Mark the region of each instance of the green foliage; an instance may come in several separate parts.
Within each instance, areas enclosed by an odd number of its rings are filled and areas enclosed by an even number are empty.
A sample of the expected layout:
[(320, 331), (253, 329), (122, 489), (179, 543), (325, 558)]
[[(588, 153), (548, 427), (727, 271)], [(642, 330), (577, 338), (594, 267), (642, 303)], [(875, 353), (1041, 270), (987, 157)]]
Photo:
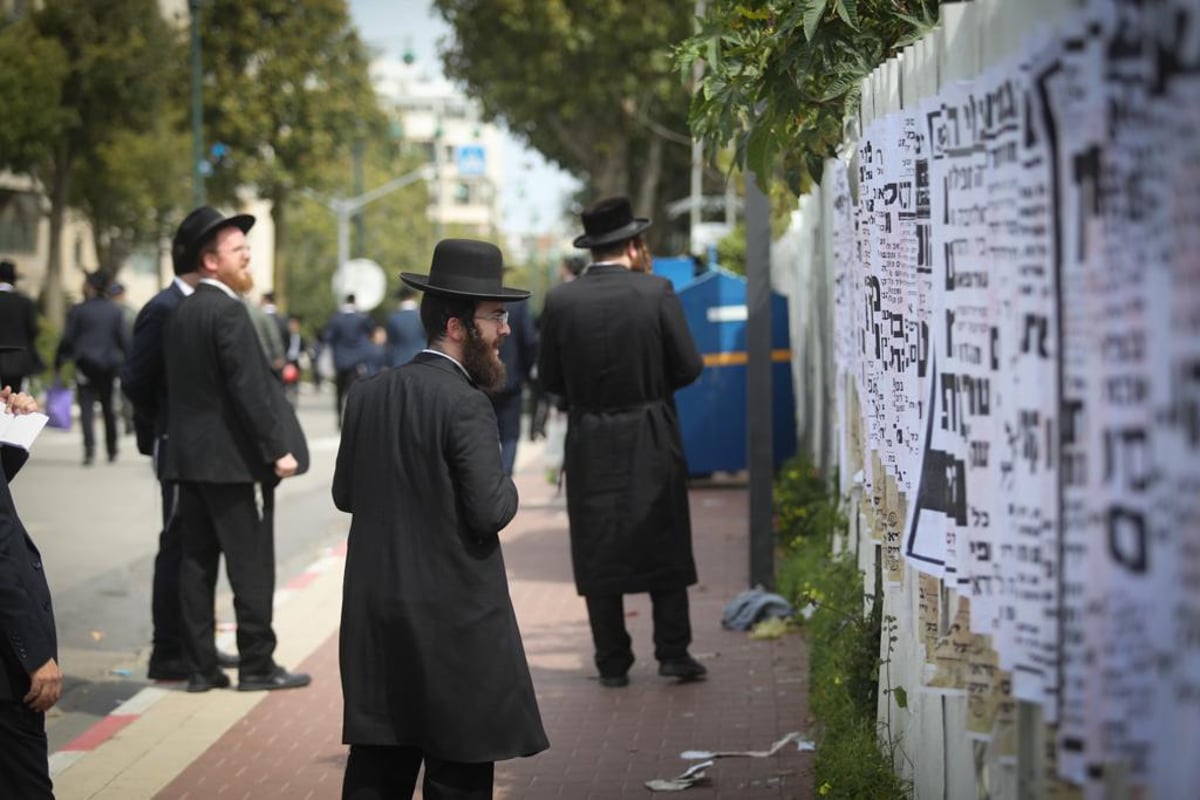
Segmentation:
[(845, 530), (846, 520), (840, 509), (840, 501), (834, 488), (819, 472), (816, 468), (800, 457), (788, 461), (783, 467), (773, 489), (774, 507), (776, 518), (776, 532), (782, 546), (789, 550), (797, 546), (800, 539), (817, 538), (828, 545), (834, 532)]
[(754, 172), (765, 187), (772, 177), (781, 177), (792, 192), (800, 195), (811, 182), (820, 182), (823, 159), (833, 156), (842, 140), (845, 118), (857, 109), (859, 83), (877, 66), (928, 31), (935, 22), (938, 0), (766, 0), (752, 4), (737, 0), (711, 0), (702, 22), (702, 30), (675, 49), (674, 60), (682, 75), (689, 76), (697, 63), (703, 63), (705, 73), (691, 104), (690, 125), (710, 156), (733, 144), (740, 167)]
[(739, 220), (734, 229), (717, 243), (717, 261), (720, 266), (736, 274), (745, 276), (746, 272), (746, 230), (744, 221)]
[[(693, 0), (632, 4), (618, 0), (433, 0), (433, 5), (456, 32), (443, 54), (447, 75), (463, 83), (481, 103), (487, 119), (503, 119), (511, 130), (550, 160), (586, 182), (587, 203), (604, 194), (629, 193), (637, 211), (665, 222), (664, 204), (687, 194), (691, 144), (687, 128), (688, 93), (674, 72), (668, 48), (691, 33)], [(650, 231), (661, 234), (663, 224)]]
[[(863, 612), (863, 579), (852, 554), (831, 555), (834, 535), (845, 535), (847, 526), (836, 492), (810, 465), (795, 459), (783, 468), (775, 486), (777, 530), (784, 552), (778, 575), (779, 591), (797, 607), (813, 609), (806, 625), (810, 647), (810, 709), (820, 726), (815, 763), (817, 795), (839, 798), (908, 798), (908, 786), (893, 773), (891, 754), (882, 750), (876, 715), (882, 661), (879, 656), (883, 623), (880, 603), (872, 603), (870, 610)], [(883, 691), (902, 692), (885, 684)]]
[(301, 188), (330, 189), (324, 183), (332, 174), (329, 168), (345, 159), (355, 141), (387, 132), (388, 126), (368, 77), (369, 54), (351, 23), (345, 0), (206, 0), (200, 5), (203, 35), (205, 141), (210, 145), (221, 142), (230, 150), (206, 184), (212, 201), (231, 205), (247, 188), (271, 202), (277, 242), (274, 288), (282, 301), (288, 296), (287, 239), (292, 230), (283, 220), (293, 208), (293, 192)]
[(0, 108), (5, 109), (5, 123), (0, 126), (0, 167), (19, 173), (28, 173), (50, 158), (50, 144), (57, 138), (67, 118), (60, 104), (62, 90), (68, 67), (65, 51), (57, 41), (41, 36), (28, 18), (6, 24), (0, 23)]

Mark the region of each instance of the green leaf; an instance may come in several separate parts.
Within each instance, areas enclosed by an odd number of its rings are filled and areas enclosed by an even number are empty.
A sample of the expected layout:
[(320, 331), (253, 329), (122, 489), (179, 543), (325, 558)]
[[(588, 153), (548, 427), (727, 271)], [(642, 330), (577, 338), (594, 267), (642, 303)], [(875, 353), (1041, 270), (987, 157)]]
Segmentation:
[(756, 20), (769, 20), (771, 13), (770, 8), (752, 9), (740, 4), (737, 8), (737, 13), (745, 18)]
[(811, 4), (805, 12), (804, 17), (804, 30), (806, 39), (811, 42), (815, 35), (817, 28), (826, 9), (827, 4), (827, 0), (810, 0)]
[(907, 691), (902, 687), (895, 687), (892, 691), (898, 708), (903, 709), (907, 708)]
[(857, 0), (836, 0), (836, 11), (839, 17), (848, 25), (853, 29), (858, 30), (859, 26), (857, 6)]

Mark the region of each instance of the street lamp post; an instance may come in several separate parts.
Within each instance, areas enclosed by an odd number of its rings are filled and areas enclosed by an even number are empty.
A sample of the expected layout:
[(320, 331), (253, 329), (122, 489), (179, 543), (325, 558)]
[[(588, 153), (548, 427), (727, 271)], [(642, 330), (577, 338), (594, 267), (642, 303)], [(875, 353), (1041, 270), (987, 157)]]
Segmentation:
[(372, 190), (352, 198), (322, 198), (310, 190), (303, 190), (302, 194), (326, 206), (337, 216), (338, 269), (343, 266), (350, 260), (350, 223), (353, 216), (368, 204), (420, 179), (429, 180), (434, 176), (434, 171), (430, 166), (425, 166), (400, 176)]

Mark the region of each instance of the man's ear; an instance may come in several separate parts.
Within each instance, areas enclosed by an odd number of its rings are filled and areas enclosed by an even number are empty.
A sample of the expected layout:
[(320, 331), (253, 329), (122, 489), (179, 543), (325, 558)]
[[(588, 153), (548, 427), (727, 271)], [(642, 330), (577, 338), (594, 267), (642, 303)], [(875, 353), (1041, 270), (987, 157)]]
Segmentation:
[(447, 320), (446, 331), (446, 335), (452, 342), (460, 343), (466, 339), (466, 331), (462, 321), (458, 316), (452, 316)]

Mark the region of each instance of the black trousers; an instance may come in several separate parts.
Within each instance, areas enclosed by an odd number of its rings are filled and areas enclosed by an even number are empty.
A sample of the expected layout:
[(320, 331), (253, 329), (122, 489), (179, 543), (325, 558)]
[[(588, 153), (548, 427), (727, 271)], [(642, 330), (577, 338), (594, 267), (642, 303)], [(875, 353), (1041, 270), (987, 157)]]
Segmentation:
[[(625, 674), (634, 662), (631, 639), (625, 626), (623, 596), (618, 595), (589, 595), (585, 597), (595, 652), (595, 663), (602, 676), (611, 677)], [(659, 662), (685, 657), (691, 642), (691, 635), (687, 587), (682, 588), (651, 592), (655, 657)]]
[(415, 747), (351, 745), (344, 778), (342, 800), (393, 800), (412, 797), (420, 767), (424, 761), (425, 773), (422, 789), (424, 800), (489, 800), (493, 797), (494, 762), (468, 763), (447, 761), (428, 756)]
[(115, 372), (97, 372), (94, 378), (88, 375), (88, 383), (77, 382), (77, 396), (80, 409), (80, 421), (83, 437), (85, 455), (91, 458), (95, 453), (94, 416), (94, 406), (96, 402), (100, 403), (105, 432), (106, 452), (111, 457), (116, 457), (119, 432), (114, 407), (114, 390)]
[(0, 700), (0, 793), (5, 797), (20, 798), (24, 800), (53, 800), (52, 784), (49, 773), (47, 738), (45, 732), (45, 715), (31, 710), (19, 701)]
[(0, 374), (0, 387), (9, 386), (15, 392), (21, 391), (22, 386), (24, 379), (24, 375), (6, 375)]
[(276, 639), (272, 626), (273, 595), (275, 583), (273, 532), (273, 487), (262, 486), (262, 507), (256, 498), (256, 483), (220, 484), (182, 481), (178, 484), (181, 540), (180, 597), (184, 636), (184, 654), (194, 671), (210, 675), (218, 670), (215, 640), (214, 596), (220, 557), (224, 552), (228, 579), (233, 593), (241, 676), (266, 674), (273, 670)]
[(182, 538), (179, 512), (179, 485), (172, 481), (160, 481), (162, 501), (162, 525), (157, 553), (155, 559), (152, 592), (153, 649), (151, 661), (183, 658), (183, 630), (180, 591), (180, 572), (182, 560)]

